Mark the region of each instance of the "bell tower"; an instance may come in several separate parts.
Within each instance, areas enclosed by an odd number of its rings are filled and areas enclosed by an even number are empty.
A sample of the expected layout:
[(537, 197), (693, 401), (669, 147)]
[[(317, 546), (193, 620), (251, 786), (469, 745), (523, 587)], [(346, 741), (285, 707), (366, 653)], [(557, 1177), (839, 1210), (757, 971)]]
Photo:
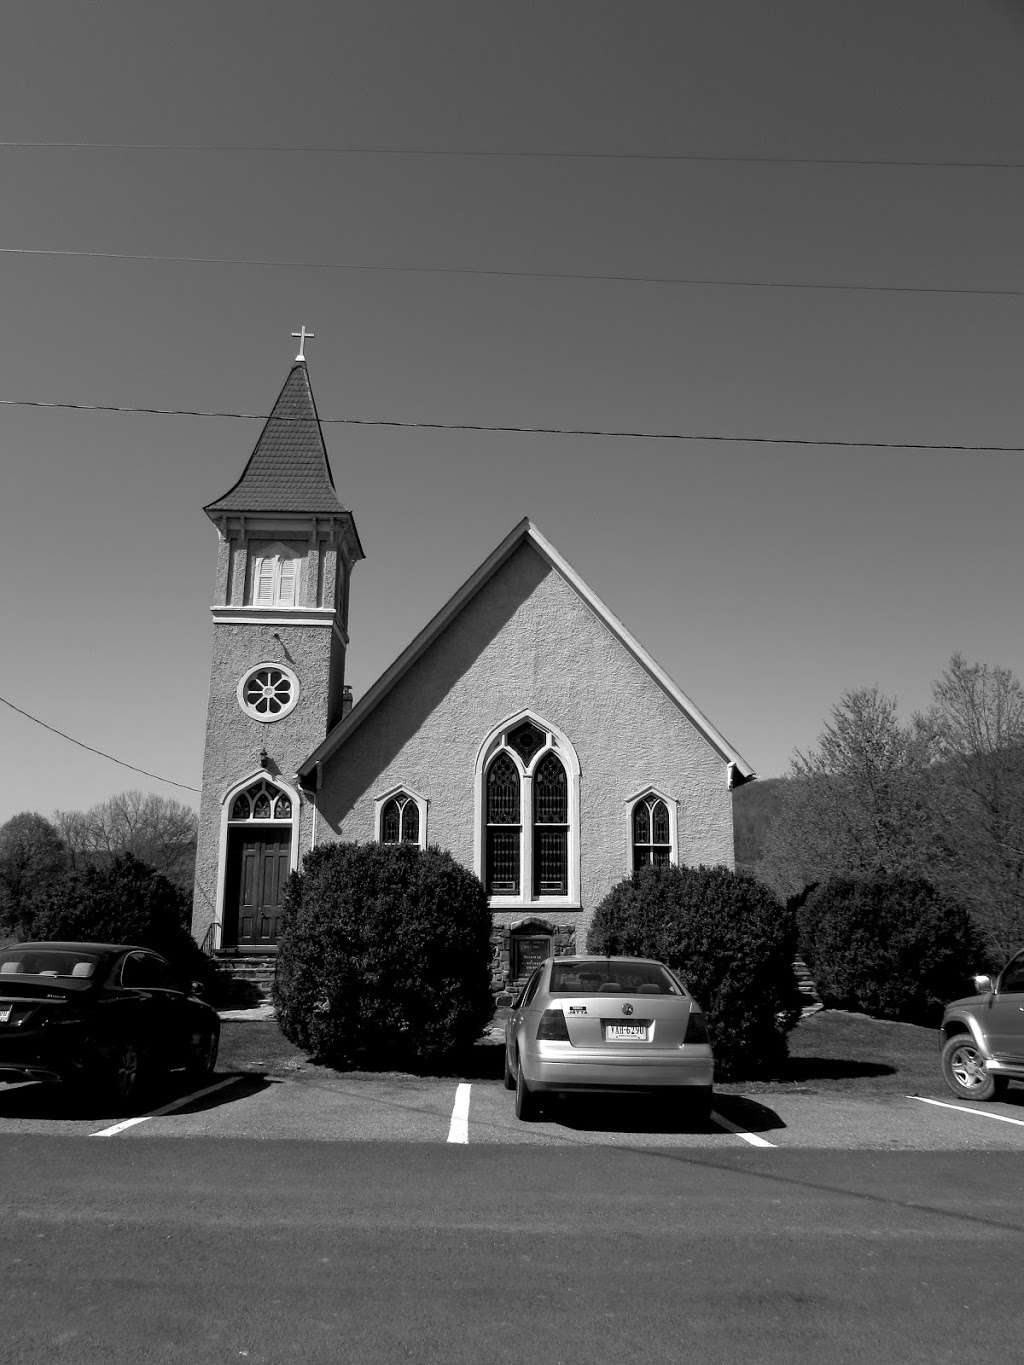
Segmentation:
[(310, 844), (312, 812), (295, 776), (298, 767), (343, 714), (350, 574), (363, 552), (353, 517), (338, 498), (303, 353), (309, 334), (302, 328), (298, 354), (239, 480), (205, 509), (219, 536), (213, 619), (212, 664), (205, 745), (192, 932), (206, 949), (263, 952), (275, 945), (280, 929), (281, 902), (288, 875)]

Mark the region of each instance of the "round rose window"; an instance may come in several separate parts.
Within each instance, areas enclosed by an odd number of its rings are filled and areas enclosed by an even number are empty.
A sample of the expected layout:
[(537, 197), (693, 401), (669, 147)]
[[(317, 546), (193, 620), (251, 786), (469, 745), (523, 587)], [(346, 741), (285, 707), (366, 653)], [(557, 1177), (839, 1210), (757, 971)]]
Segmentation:
[(298, 680), (291, 670), (279, 665), (262, 664), (243, 677), (238, 688), (238, 701), (244, 712), (255, 719), (265, 722), (271, 722), (281, 718), (293, 709), (298, 699)]

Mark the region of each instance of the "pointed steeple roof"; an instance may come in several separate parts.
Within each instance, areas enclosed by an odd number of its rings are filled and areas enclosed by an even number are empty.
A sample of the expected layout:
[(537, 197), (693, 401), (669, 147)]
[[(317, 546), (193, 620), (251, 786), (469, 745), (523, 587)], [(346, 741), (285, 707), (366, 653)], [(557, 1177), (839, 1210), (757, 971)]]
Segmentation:
[(212, 520), (225, 513), (306, 513), (331, 515), (347, 512), (337, 495), (305, 362), (299, 360), (293, 366), (266, 422), (242, 475), (230, 490), (203, 509)]

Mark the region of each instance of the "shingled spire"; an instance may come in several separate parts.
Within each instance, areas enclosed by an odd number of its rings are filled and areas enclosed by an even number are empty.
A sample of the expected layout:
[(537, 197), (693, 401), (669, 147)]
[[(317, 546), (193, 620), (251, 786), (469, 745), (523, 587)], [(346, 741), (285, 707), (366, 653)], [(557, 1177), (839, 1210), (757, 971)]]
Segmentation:
[(300, 513), (336, 515), (347, 511), (337, 495), (305, 362), (301, 361), (294, 364), (267, 420), (241, 477), (225, 494), (203, 509), (217, 523), (225, 513)]

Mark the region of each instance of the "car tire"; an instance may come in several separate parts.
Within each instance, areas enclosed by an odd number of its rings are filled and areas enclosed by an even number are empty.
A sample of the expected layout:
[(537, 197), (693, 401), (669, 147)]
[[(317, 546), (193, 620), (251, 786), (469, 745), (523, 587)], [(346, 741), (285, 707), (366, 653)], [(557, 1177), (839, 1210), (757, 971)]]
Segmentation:
[(504, 1069), (503, 1076), (504, 1088), (509, 1091), (516, 1090), (516, 1081), (509, 1064), (507, 1046), (504, 1053)]
[(112, 1096), (118, 1103), (126, 1104), (137, 1098), (142, 1088), (143, 1080), (143, 1071), (141, 1054), (136, 1044), (132, 1041), (125, 1041), (117, 1046), (112, 1055), (109, 1076), (109, 1085)]
[(535, 1121), (540, 1117), (541, 1109), (541, 1104), (535, 1092), (531, 1091), (526, 1081), (521, 1059), (517, 1058), (517, 1069), (515, 1087), (515, 1115), (520, 1121), (527, 1122)]
[(695, 1089), (690, 1088), (684, 1099), (685, 1111), (690, 1121), (695, 1125), (706, 1126), (710, 1123), (713, 1101), (713, 1092), (711, 1087)]
[(211, 1029), (209, 1033), (204, 1035), (199, 1044), (193, 1048), (191, 1057), (186, 1070), (190, 1079), (199, 1080), (206, 1079), (214, 1073), (219, 1049), (219, 1029)]
[(941, 1064), (944, 1080), (953, 1094), (960, 1098), (978, 1101), (986, 1101), (996, 1098), (1003, 1093), (1006, 1087), (1006, 1080), (985, 1070), (984, 1058), (970, 1033), (958, 1033), (948, 1040), (941, 1050)]

